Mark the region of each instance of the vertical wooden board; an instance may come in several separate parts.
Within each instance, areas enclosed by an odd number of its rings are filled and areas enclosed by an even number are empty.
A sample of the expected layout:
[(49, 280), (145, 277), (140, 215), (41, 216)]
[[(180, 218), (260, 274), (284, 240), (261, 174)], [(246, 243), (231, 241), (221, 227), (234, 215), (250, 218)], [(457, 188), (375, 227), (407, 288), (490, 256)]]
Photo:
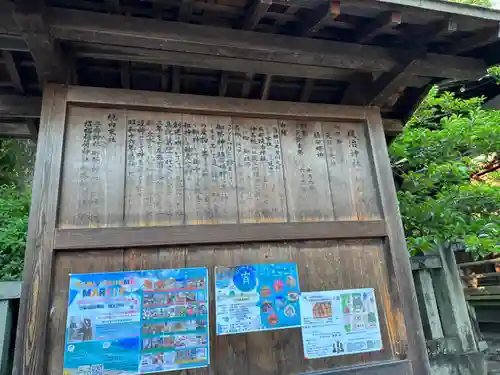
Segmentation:
[[(301, 291), (313, 291), (347, 289), (350, 288), (350, 275), (353, 271), (346, 262), (349, 256), (348, 252), (339, 247), (337, 241), (308, 241), (301, 244), (299, 254), (299, 277), (301, 281)], [(360, 363), (359, 357), (353, 356), (342, 356), (340, 357), (332, 357), (320, 359), (306, 360), (304, 358), (305, 371), (310, 371), (326, 369), (334, 367), (354, 365)]]
[(185, 207), (186, 223), (190, 225), (236, 223), (238, 219), (234, 159), (233, 126), (229, 117), (223, 117), (196, 115), (183, 115), (184, 174), (185, 192)]
[[(303, 358), (300, 332), (299, 328), (284, 329), (264, 332), (247, 333), (247, 357), (251, 359), (249, 362), (249, 373), (267, 375), (296, 373), (303, 370), (304, 361)], [(281, 263), (286, 262), (297, 263), (297, 267), (301, 268), (297, 261), (297, 249), (295, 244), (271, 244), (258, 244), (251, 247), (244, 246), (241, 252), (235, 254), (235, 264)], [(299, 277), (299, 285), (301, 285), (301, 281)]]
[(103, 250), (105, 251), (79, 252), (60, 252), (55, 256), (52, 292), (47, 344), (45, 351), (48, 358), (47, 370), (47, 374), (56, 375), (63, 375), (63, 364), (67, 313), (69, 282), (69, 273), (85, 273), (108, 272), (121, 271), (123, 267), (123, 250)]
[(68, 108), (61, 192), (61, 197), (59, 207), (59, 226), (63, 228), (120, 226), (123, 222), (123, 200), (125, 163), (124, 159), (125, 151), (125, 115), (123, 110), (88, 108), (73, 106)]
[(182, 145), (182, 118), (180, 114), (140, 111), (127, 111), (127, 136), (125, 198), (125, 224), (133, 226), (169, 225), (182, 225), (184, 221), (184, 191)]
[(249, 223), (282, 222), (287, 221), (286, 197), (284, 183), (278, 122), (272, 119), (261, 119), (233, 118), (238, 200), (239, 217), (240, 223)]
[(232, 335), (216, 336), (215, 302), (214, 293), (215, 289), (213, 272), (215, 266), (231, 266), (235, 264), (234, 255), (235, 251), (242, 251), (241, 245), (230, 245), (215, 248), (211, 246), (207, 247), (193, 247), (188, 249), (186, 260), (186, 267), (208, 267), (209, 271), (210, 330), (210, 365), (209, 369), (191, 370), (192, 375), (199, 375), (200, 372), (212, 375), (249, 375), (249, 366), (247, 354), (247, 350), (246, 335)]
[(320, 122), (305, 122), (288, 120), (280, 122), (280, 129), (284, 168), (288, 211), (290, 221), (296, 222), (305, 221), (331, 221), (334, 217), (326, 161), (323, 137)]
[(124, 250), (123, 261), (123, 270), (146, 270), (157, 269), (158, 259), (158, 249), (154, 248), (129, 248)]
[(328, 166), (335, 218), (339, 220), (366, 220), (377, 219), (381, 217), (377, 194), (377, 190), (373, 174), (372, 162), (365, 132), (365, 124), (359, 123), (322, 123), (323, 128)]

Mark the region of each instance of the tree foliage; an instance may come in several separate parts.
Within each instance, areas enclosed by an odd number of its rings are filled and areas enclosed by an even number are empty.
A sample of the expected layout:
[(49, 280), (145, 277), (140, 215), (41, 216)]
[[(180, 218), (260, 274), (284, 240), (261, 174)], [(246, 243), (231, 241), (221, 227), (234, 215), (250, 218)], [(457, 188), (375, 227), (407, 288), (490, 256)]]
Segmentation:
[(453, 2), (462, 3), (479, 6), (492, 8), (492, 4), (493, 5), (491, 0), (450, 0)]
[(35, 147), (29, 140), (0, 140), (0, 280), (19, 280), (22, 274), (30, 201), (31, 178)]
[(500, 250), (500, 111), (486, 110), (481, 108), (482, 98), (476, 98), (465, 100), (455, 98), (449, 92), (439, 95), (434, 87), (406, 126), (404, 132), (391, 144), (390, 153), (394, 170), (399, 187), (398, 197), (409, 249), (412, 254), (429, 251), (442, 245), (466, 249), (479, 257)]

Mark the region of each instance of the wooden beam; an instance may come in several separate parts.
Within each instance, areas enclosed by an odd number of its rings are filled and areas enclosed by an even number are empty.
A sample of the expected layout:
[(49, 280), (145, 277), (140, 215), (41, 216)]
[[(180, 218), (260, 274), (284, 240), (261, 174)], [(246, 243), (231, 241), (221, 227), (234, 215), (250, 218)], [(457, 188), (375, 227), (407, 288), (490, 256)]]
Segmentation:
[(272, 79), (272, 75), (266, 75), (264, 79), (263, 86), (261, 94), (261, 100), (267, 100), (269, 95), (270, 88)]
[(402, 133), (404, 125), (402, 121), (398, 119), (383, 118), (383, 122), (384, 132), (387, 136), (396, 136)]
[(24, 139), (31, 138), (31, 134), (26, 122), (26, 121), (17, 122), (9, 121), (0, 121), (0, 138), (17, 138)]
[(41, 99), (40, 97), (26, 96), (4, 95), (0, 95), (0, 118), (40, 118)]
[[(383, 72), (390, 71), (397, 63), (395, 56), (403, 56), (407, 51), (400, 49), (321, 40), (280, 35), (256, 33), (247, 31), (147, 19), (55, 8), (50, 8), (47, 14), (51, 35), (58, 39), (118, 46), (123, 48), (135, 47), (146, 53), (159, 50), (180, 53), (192, 56), (191, 60), (203, 61), (207, 58), (220, 59), (234, 68), (217, 68), (221, 70), (247, 69), (241, 62), (246, 61), (255, 64), (277, 64), (283, 73), (292, 65), (310, 68), (336, 68), (363, 71)], [(425, 59), (419, 59), (412, 74), (423, 76), (464, 79), (471, 79), (483, 75), (487, 65), (482, 60), (444, 55), (428, 54)], [(281, 74), (268, 72), (263, 67), (258, 73), (271, 74)]]
[(61, 229), (56, 232), (55, 249), (64, 250), (89, 249), (97, 248), (101, 249), (108, 248), (155, 246), (242, 242), (286, 241), (290, 240), (315, 239), (356, 238), (375, 238), (384, 237), (386, 233), (385, 223), (381, 220), (376, 221), (341, 221), (318, 223), (284, 223), (262, 224), (214, 225), (207, 227), (183, 226), (148, 227), (99, 228)]
[(463, 38), (459, 40), (451, 45), (442, 49), (443, 53), (454, 54), (461, 54), (472, 50), (495, 42), (500, 40), (500, 24), (493, 27), (485, 28), (471, 36), (467, 38)]
[(374, 20), (363, 25), (358, 33), (357, 42), (363, 44), (369, 42), (376, 36), (382, 33), (386, 30), (398, 26), (401, 22), (401, 13), (399, 12), (388, 11), (382, 13), (374, 19)]
[(0, 35), (0, 49), (12, 51), (20, 51), (25, 52), (29, 51), (28, 46), (27, 47), (25, 40), (21, 37), (23, 36), (12, 35), (8, 35), (2, 34), (4, 35)]
[[(411, 75), (415, 70), (419, 60), (426, 58), (426, 44), (438, 35), (444, 32), (451, 32), (456, 31), (456, 25), (448, 18), (431, 23), (424, 32), (418, 35), (413, 35), (409, 41), (411, 48), (406, 53), (399, 56), (399, 62), (389, 71), (382, 74), (371, 84), (359, 86), (359, 83), (354, 83), (352, 88), (351, 86), (345, 94), (351, 96), (353, 91), (357, 91), (358, 94), (350, 104), (381, 106), (387, 103), (390, 97), (396, 94), (407, 86), (407, 81)], [(347, 105), (350, 97), (342, 102)]]
[(219, 88), (219, 96), (223, 97), (226, 95), (228, 80), (228, 73), (224, 71), (221, 74)]
[(321, 29), (331, 20), (333, 20), (339, 16), (340, 12), (340, 0), (329, 0), (329, 1), (321, 5), (312, 11), (311, 15), (305, 20), (303, 25), (299, 27), (299, 35), (304, 36), (310, 35), (316, 33)]
[(252, 30), (256, 27), (260, 20), (267, 12), (269, 8), (272, 4), (272, 0), (253, 0), (253, 2), (249, 9), (246, 11), (241, 22), (241, 28), (247, 30)]
[(39, 80), (42, 84), (46, 82), (65, 83), (67, 75), (67, 70), (63, 60), (62, 54), (57, 43), (53, 39), (48, 30), (44, 22), (42, 15), (44, 8), (42, 0), (35, 1), (31, 0), (16, 1), (13, 12), (13, 16), (26, 43), (34, 59)]
[(241, 96), (244, 98), (248, 98), (251, 92), (253, 81), (254, 74), (252, 73), (246, 73), (245, 75), (245, 79), (242, 85), (242, 87)]
[(11, 80), (12, 84), (14, 88), (18, 94), (23, 94), (24, 90), (19, 73), (12, 55), (9, 51), (3, 50), (2, 53), (4, 63)]
[(193, 5), (194, 0), (182, 0), (179, 9), (179, 11), (177, 19), (179, 22), (189, 22), (191, 16)]
[(300, 96), (300, 101), (302, 102), (306, 102), (308, 101), (312, 91), (314, 84), (314, 80), (312, 79), (305, 79)]

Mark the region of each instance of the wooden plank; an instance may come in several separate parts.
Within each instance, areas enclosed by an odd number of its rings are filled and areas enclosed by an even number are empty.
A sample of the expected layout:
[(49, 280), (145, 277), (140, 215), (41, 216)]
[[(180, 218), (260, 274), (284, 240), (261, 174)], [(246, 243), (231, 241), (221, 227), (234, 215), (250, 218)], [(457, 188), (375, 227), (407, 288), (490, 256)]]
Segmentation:
[(13, 16), (26, 43), (34, 60), (37, 73), (40, 82), (50, 82), (63, 83), (66, 81), (67, 71), (59, 46), (50, 34), (42, 16), (44, 6), (43, 1), (39, 0), (35, 1), (31, 0), (23, 0), (15, 2)]
[(36, 118), (40, 117), (41, 101), (41, 97), (27, 96), (5, 95), (0, 95), (0, 117), (7, 118)]
[(319, 223), (288, 223), (258, 224), (223, 225), (214, 225), (204, 228), (192, 226), (164, 227), (94, 228), (72, 229), (60, 229), (56, 231), (56, 237), (55, 250), (71, 249), (114, 248), (120, 247), (161, 246), (212, 243), (280, 241), (312, 239), (359, 238), (374, 238), (386, 236), (386, 229), (383, 221), (377, 221), (343, 221)]
[(219, 88), (219, 96), (223, 97), (226, 95), (228, 80), (228, 73), (224, 71), (224, 72), (221, 73)]
[(497, 259), (489, 259), (471, 262), (467, 262), (458, 264), (458, 267), (461, 268), (465, 268), (479, 266), (489, 264), (495, 264), (500, 263), (500, 258), (495, 258)]
[(369, 220), (381, 217), (378, 201), (377, 190), (374, 180), (370, 152), (366, 138), (365, 131), (366, 125), (361, 123), (323, 123), (323, 131), (329, 176), (330, 189), (332, 196), (335, 218), (339, 220)]
[(439, 256), (433, 255), (428, 255), (424, 256), (412, 256), (410, 260), (411, 260), (411, 265), (412, 271), (423, 269), (437, 269), (442, 268), (441, 260)]
[(261, 100), (267, 100), (269, 95), (270, 88), (272, 79), (272, 75), (266, 75), (264, 79), (263, 87), (262, 89), (261, 96)]
[(301, 91), (300, 98), (300, 102), (308, 102), (314, 85), (314, 81), (315, 80), (306, 78)]
[(25, 262), (23, 274), (23, 284), (16, 337), (16, 347), (13, 374), (35, 374), (45, 367), (45, 345), (48, 314), (50, 309), (49, 301), (52, 276), (52, 251), (54, 243), (57, 214), (57, 205), (59, 190), (63, 148), (66, 111), (66, 95), (67, 91), (65, 87), (54, 85), (45, 85), (40, 128), (32, 192), (32, 198), (25, 255)]
[(241, 22), (241, 28), (248, 30), (253, 30), (257, 25), (262, 17), (265, 15), (272, 3), (272, 0), (254, 0), (250, 7), (245, 13)]
[(59, 217), (59, 227), (64, 228), (115, 226), (123, 225), (123, 207), (125, 160), (125, 110), (119, 110), (90, 108), (70, 106), (67, 119), (67, 133), (64, 152), (65, 158), (63, 165)]
[(180, 225), (184, 224), (184, 188), (183, 165), (184, 161), (182, 157), (183, 147), (183, 124), (181, 115), (157, 112), (135, 111), (127, 111), (127, 144), (125, 190), (125, 224), (129, 226)]
[(245, 78), (243, 83), (242, 84), (242, 95), (241, 93), (242, 98), (248, 98), (250, 94), (252, 89), (254, 73), (245, 73)]
[(300, 28), (299, 35), (305, 36), (310, 35), (316, 33), (320, 30), (332, 20), (335, 20), (340, 14), (340, 0), (329, 0), (323, 3), (311, 12), (311, 14), (305, 20)]
[(182, 114), (182, 120), (184, 125), (183, 146), (185, 201), (185, 212), (186, 224), (191, 225), (237, 223), (238, 217), (235, 177), (233, 127), (230, 117)]
[(21, 79), (14, 60), (12, 55), (9, 51), (3, 50), (2, 53), (3, 59), (8, 73), (13, 86), (17, 93), (18, 94), (23, 94), (24, 90)]
[(48, 326), (47, 343), (44, 347), (50, 349), (46, 351), (47, 363), (47, 368), (46, 373), (53, 375), (63, 375), (63, 365), (65, 341), (69, 285), (69, 274), (122, 271), (123, 267), (123, 249), (110, 251), (94, 251), (78, 253), (66, 252), (60, 252), (55, 255), (54, 266), (54, 272), (50, 305), (50, 314)]
[(386, 11), (379, 14), (374, 20), (364, 24), (358, 32), (357, 41), (359, 43), (366, 43), (370, 42), (373, 38), (382, 33), (386, 30), (392, 28), (396, 27), (401, 24), (401, 12)]
[(364, 120), (371, 110), (363, 107), (320, 104), (253, 100), (234, 98), (223, 98), (208, 96), (185, 95), (135, 90), (126, 90), (76, 86), (69, 86), (68, 101), (74, 103), (89, 103), (99, 106), (132, 107), (146, 109), (154, 108), (183, 113), (207, 113), (219, 116), (236, 116), (270, 118), (284, 118), (308, 120)]
[(281, 155), (281, 146), (279, 136), (278, 120), (263, 119), (233, 118), (236, 168), (238, 197), (239, 223), (278, 222), (287, 221), (286, 195), (284, 186), (283, 167)]
[(0, 124), (0, 138), (19, 138), (23, 139), (27, 138), (31, 138), (31, 134), (26, 121), (21, 122), (1, 121)]
[(285, 180), (289, 220), (293, 222), (314, 221), (328, 221), (334, 219), (330, 188), (328, 181), (328, 172), (323, 135), (320, 122), (283, 120), (279, 122)]
[(407, 331), (408, 345), (408, 357), (412, 363), (413, 373), (418, 374), (430, 374), (430, 367), (426, 349), (425, 342), (415, 289), (412, 279), (410, 263), (402, 224), (399, 214), (397, 198), (394, 184), (386, 182), (392, 180), (392, 172), (389, 160), (388, 153), (379, 110), (374, 109), (368, 120), (368, 128), (369, 140), (372, 150), (377, 182), (380, 193), (382, 213), (387, 225), (388, 241), (390, 248), (386, 263), (388, 267), (392, 267), (397, 285), (397, 296), (401, 302), (404, 315), (404, 320)]
[(467, 296), (486, 295), (496, 296), (498, 295), (500, 299), (500, 286), (484, 286), (482, 287), (474, 288), (472, 287), (464, 288), (464, 292)]
[(181, 90), (181, 86), (180, 67), (178, 66), (172, 66), (172, 72), (171, 77), (172, 81), (171, 84), (171, 91), (174, 93), (179, 93)]
[(120, 70), (121, 80), (121, 85), (123, 89), (130, 89), (131, 82), (130, 69), (130, 63), (128, 62), (123, 62), (122, 61)]
[(19, 299), (21, 295), (22, 282), (20, 281), (1, 281), (0, 284), (0, 301), (2, 300)]
[(424, 331), (427, 339), (436, 339), (444, 337), (440, 316), (430, 272), (426, 268), (413, 273), (414, 280), (422, 318)]
[[(199, 54), (214, 56), (281, 63), (282, 72), (286, 71), (290, 64), (371, 71), (390, 71), (397, 63), (395, 56), (404, 56), (406, 52), (400, 49), (364, 45), (360, 46), (356, 44), (279, 35), (255, 33), (247, 31), (147, 19), (54, 8), (47, 10), (47, 21), (50, 26), (51, 35), (57, 39), (129, 47), (137, 47), (145, 50), (158, 50), (182, 52), (197, 55), (191, 56), (193, 60), (205, 61)], [(424, 59), (420, 59), (415, 66), (413, 73), (417, 75), (448, 78), (469, 78), (483, 75), (486, 67), (484, 61), (454, 56), (430, 54)], [(273, 73), (261, 71), (261, 73), (280, 74), (279, 72)]]

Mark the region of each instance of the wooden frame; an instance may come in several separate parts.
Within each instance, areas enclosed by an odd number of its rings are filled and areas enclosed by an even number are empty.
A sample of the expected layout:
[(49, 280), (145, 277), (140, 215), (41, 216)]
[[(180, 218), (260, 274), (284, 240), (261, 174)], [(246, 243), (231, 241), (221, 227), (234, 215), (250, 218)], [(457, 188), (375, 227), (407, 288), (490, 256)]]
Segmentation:
[[(254, 100), (158, 93), (151, 92), (54, 85), (47, 85), (44, 92), (31, 209), (20, 317), (17, 336), (14, 374), (38, 374), (46, 369), (44, 350), (46, 341), (54, 250), (113, 248), (125, 246), (151, 246), (252, 241), (279, 241), (303, 239), (368, 238), (387, 238), (386, 259), (389, 273), (396, 288), (391, 293), (398, 309), (404, 312), (403, 326), (393, 328), (404, 330), (408, 339), (408, 356), (415, 374), (430, 374), (429, 364), (402, 226), (399, 216), (380, 113), (378, 108), (282, 102), (269, 102)], [(349, 222), (344, 221), (315, 223), (247, 224), (208, 225), (202, 229), (188, 226), (176, 227), (136, 228), (132, 227), (89, 229), (57, 229), (56, 224), (65, 130), (66, 111), (70, 104), (84, 106), (120, 107), (178, 112), (243, 115), (249, 117), (284, 118), (312, 120), (358, 121), (366, 123), (374, 160), (377, 184), (380, 191), (384, 220)], [(404, 361), (390, 361), (397, 364), (398, 373), (412, 373)], [(262, 233), (262, 226), (273, 229), (266, 234)], [(137, 240), (138, 234), (147, 235), (146, 239)]]

